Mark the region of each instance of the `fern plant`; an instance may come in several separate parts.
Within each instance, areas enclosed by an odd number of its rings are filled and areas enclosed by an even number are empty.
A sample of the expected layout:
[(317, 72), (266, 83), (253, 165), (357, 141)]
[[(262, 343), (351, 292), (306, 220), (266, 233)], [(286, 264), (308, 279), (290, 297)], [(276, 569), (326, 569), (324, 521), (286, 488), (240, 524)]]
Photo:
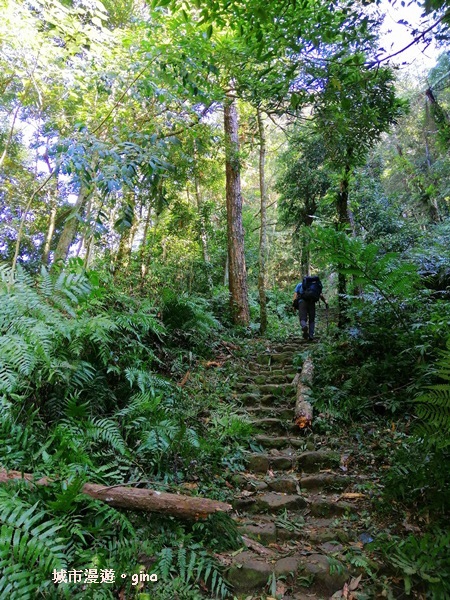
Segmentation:
[(54, 569), (59, 570), (67, 568), (67, 541), (58, 536), (62, 526), (56, 519), (52, 519), (39, 501), (32, 505), (20, 498), (14, 488), (2, 487), (0, 493), (0, 597), (8, 597), (12, 600), (33, 600), (52, 585), (51, 576)]
[(353, 285), (364, 289), (364, 296), (367, 300), (384, 301), (394, 313), (399, 323), (407, 327), (401, 309), (398, 305), (398, 301), (404, 302), (409, 298), (416, 298), (419, 279), (417, 269), (414, 264), (404, 260), (398, 253), (390, 252), (383, 252), (375, 243), (367, 244), (362, 240), (355, 237), (349, 237), (342, 231), (336, 231), (330, 228), (315, 227), (312, 242), (320, 256), (326, 255), (327, 262), (331, 262), (342, 273), (351, 277)]
[(418, 428), (420, 435), (425, 436), (439, 448), (447, 448), (450, 444), (450, 337), (447, 341), (447, 346), (446, 350), (442, 352), (441, 358), (437, 363), (435, 370), (435, 376), (446, 383), (440, 383), (429, 386), (425, 392), (416, 398), (414, 402), (416, 413), (421, 420), (421, 424)]
[(433, 534), (426, 534), (419, 538), (411, 535), (404, 540), (394, 542), (381, 546), (384, 556), (400, 573), (404, 582), (405, 593), (409, 596), (413, 589), (427, 589), (427, 597), (436, 600), (443, 600), (450, 595), (450, 560), (448, 550), (450, 543), (450, 535), (442, 531), (438, 531)]
[(194, 298), (190, 297), (186, 294), (176, 294), (170, 290), (166, 289), (162, 293), (163, 305), (163, 321), (172, 330), (177, 330), (189, 336), (194, 336), (202, 338), (207, 336), (213, 331), (220, 329), (220, 323), (209, 311), (207, 302), (201, 298)]
[(168, 580), (174, 575), (178, 576), (185, 583), (197, 582), (201, 580), (207, 585), (214, 597), (222, 598), (226, 598), (230, 592), (229, 585), (221, 574), (220, 566), (214, 558), (204, 550), (200, 544), (191, 544), (186, 548), (183, 544), (176, 549), (169, 547), (164, 547), (160, 552), (156, 568), (159, 573), (162, 580)]

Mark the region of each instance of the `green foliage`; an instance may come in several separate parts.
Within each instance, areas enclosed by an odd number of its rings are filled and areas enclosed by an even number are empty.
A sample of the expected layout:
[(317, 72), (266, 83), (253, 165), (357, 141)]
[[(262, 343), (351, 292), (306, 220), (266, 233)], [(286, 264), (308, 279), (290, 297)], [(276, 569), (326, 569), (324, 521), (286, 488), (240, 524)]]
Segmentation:
[(317, 227), (314, 232), (313, 246), (320, 249), (321, 256), (331, 262), (350, 278), (354, 293), (349, 297), (351, 304), (347, 312), (348, 323), (344, 331), (331, 331), (335, 337), (326, 341), (324, 347), (318, 349), (318, 367), (321, 374), (321, 391), (317, 402), (333, 414), (349, 417), (359, 418), (373, 410), (380, 411), (397, 412), (404, 407), (412, 391), (410, 375), (417, 369), (417, 361), (421, 354), (420, 344), (425, 333), (420, 331), (416, 323), (419, 311), (418, 298), (426, 299), (426, 292), (422, 290), (416, 265), (403, 259), (400, 254), (383, 252), (376, 244), (366, 244), (360, 239), (347, 237), (344, 233)]
[(350, 277), (355, 288), (361, 288), (364, 295), (376, 294), (375, 299), (387, 302), (401, 320), (399, 309), (393, 305), (392, 300), (405, 300), (416, 295), (419, 282), (419, 277), (416, 266), (412, 262), (408, 262), (398, 253), (382, 251), (377, 244), (367, 244), (362, 240), (355, 237), (349, 237), (343, 232), (338, 232), (328, 228), (316, 227), (312, 236), (312, 247), (335, 266), (340, 265), (340, 271)]
[(314, 217), (320, 212), (319, 207), (331, 184), (330, 173), (324, 168), (325, 150), (322, 137), (311, 128), (304, 128), (294, 132), (289, 141), (289, 149), (279, 158), (282, 170), (277, 179), (277, 189), (280, 193), (279, 209), (282, 223), (293, 226), (296, 236), (301, 235), (301, 226), (310, 226), (313, 222)]
[(193, 529), (193, 536), (204, 543), (215, 552), (221, 552), (229, 550), (236, 550), (242, 547), (243, 543), (241, 535), (235, 522), (227, 513), (216, 513), (209, 516), (206, 521), (194, 524)]
[(322, 78), (324, 90), (318, 96), (315, 104), (316, 124), (323, 137), (328, 160), (336, 170), (348, 167), (353, 168), (364, 163), (369, 150), (401, 115), (406, 109), (407, 103), (396, 96), (393, 72), (390, 68), (380, 68), (378, 63), (375, 70), (368, 67), (365, 56), (361, 53), (356, 52), (327, 63), (323, 73), (318, 76)]
[(207, 301), (199, 297), (195, 298), (189, 296), (185, 293), (179, 295), (167, 289), (162, 293), (163, 311), (163, 321), (166, 325), (174, 334), (178, 334), (182, 340), (190, 341), (196, 338), (199, 340), (205, 339), (220, 328), (220, 323), (210, 312)]
[(383, 169), (386, 165), (386, 161), (375, 152), (369, 159), (367, 164), (357, 170), (351, 185), (351, 191), (350, 202), (355, 221), (355, 226), (358, 233), (365, 242), (377, 244), (383, 252), (404, 252), (415, 247), (420, 238), (421, 234), (416, 224), (402, 217), (403, 202), (396, 196), (386, 192), (382, 179)]
[(247, 438), (252, 434), (253, 430), (251, 423), (247, 421), (240, 415), (234, 412), (232, 408), (227, 409), (226, 407), (218, 410), (211, 415), (211, 420), (214, 425), (215, 431), (219, 441), (225, 441), (231, 439)]
[[(9, 271), (4, 267), (0, 301), (3, 310), (0, 322), (3, 335), (0, 349), (2, 380), (0, 411), (0, 466), (47, 475), (62, 480), (47, 487), (2, 488), (0, 514), (4, 551), (0, 559), (0, 581), (12, 599), (32, 597), (36, 591), (54, 590), (51, 578), (53, 569), (112, 568), (129, 574), (141, 552), (156, 556), (172, 541), (165, 520), (145, 521), (134, 515), (133, 524), (123, 515), (104, 504), (86, 498), (80, 491), (85, 480), (111, 485), (135, 481), (165, 489), (170, 484), (205, 479), (204, 488), (213, 487), (211, 496), (220, 495), (214, 476), (242, 465), (241, 443), (250, 433), (249, 425), (233, 414), (215, 414), (207, 431), (197, 415), (205, 407), (201, 401), (193, 404), (190, 397), (153, 369), (160, 364), (161, 338), (169, 332), (179, 337), (177, 306), (191, 319), (179, 323), (184, 334), (201, 339), (211, 338), (219, 326), (203, 301), (186, 298), (168, 305), (173, 308), (173, 319), (167, 315), (167, 328), (158, 320), (154, 306), (113, 290), (107, 293), (99, 287), (97, 274), (84, 271), (77, 261), (66, 271), (49, 273), (44, 269), (37, 283), (19, 267), (15, 282), (9, 283)], [(174, 530), (174, 561), (162, 554), (162, 569), (171, 574), (168, 586), (155, 588), (162, 598), (167, 597), (167, 589), (186, 592), (186, 597), (198, 598), (199, 581), (205, 582), (216, 597), (225, 597), (229, 591), (219, 567), (204, 546), (220, 550), (238, 547), (241, 540), (233, 521), (218, 514), (208, 523)], [(61, 584), (59, 591), (74, 596), (112, 598), (118, 587), (84, 590), (75, 584)]]
[(52, 519), (39, 503), (32, 505), (20, 499), (13, 489), (1, 487), (0, 492), (0, 594), (16, 599), (20, 598), (24, 600), (35, 598), (37, 591), (42, 592), (51, 586), (51, 574), (54, 569), (61, 569), (66, 567), (66, 558), (64, 552), (66, 546), (58, 533), (62, 526), (56, 520)]
[(404, 506), (413, 507), (419, 511), (431, 512), (438, 519), (447, 513), (450, 508), (449, 484), (449, 459), (448, 452), (443, 448), (437, 447), (427, 439), (413, 437), (402, 440), (393, 457), (391, 466), (384, 476), (385, 494), (386, 501), (396, 500)]
[[(428, 435), (431, 440), (439, 446), (447, 447), (450, 443), (449, 437), (450, 431), (450, 384), (438, 384), (429, 387), (427, 392), (416, 399), (416, 412), (422, 421), (422, 435)], [(443, 379), (445, 375), (445, 370), (440, 370), (437, 375)]]
[[(136, 534), (127, 518), (107, 505), (79, 495), (82, 481), (73, 479), (70, 484), (61, 486), (56, 483), (47, 488), (38, 487), (34, 490), (30, 489), (23, 483), (0, 488), (0, 533), (2, 540), (0, 546), (0, 588), (2, 595), (8, 594), (13, 600), (36, 598), (36, 594), (54, 594), (53, 572), (75, 568), (81, 570), (88, 568), (112, 568), (110, 552), (112, 546), (116, 545), (115, 560), (120, 561), (121, 553), (129, 559), (131, 554), (126, 549), (128, 539)], [(73, 584), (73, 597), (81, 597), (79, 586)], [(71, 584), (65, 584), (68, 589)]]
[(275, 522), (276, 526), (296, 534), (302, 534), (305, 523), (304, 518), (300, 516), (294, 519), (291, 514), (289, 516), (286, 510), (279, 515), (278, 515)]
[[(396, 452), (392, 466), (385, 479), (387, 497), (396, 499), (407, 505), (423, 506), (439, 515), (445, 515), (450, 508), (449, 485), (449, 467), (450, 459), (448, 450), (450, 429), (449, 394), (449, 384), (444, 383), (427, 386), (427, 391), (418, 395), (412, 403), (420, 422), (415, 425), (413, 438), (401, 445)], [(448, 360), (449, 356), (449, 344), (433, 370), (433, 375), (448, 382), (449, 376)]]
[(450, 534), (439, 530), (419, 537), (411, 535), (403, 540), (396, 539), (384, 544), (381, 540), (376, 545), (381, 548), (384, 559), (390, 563), (398, 572), (403, 579), (405, 594), (410, 595), (413, 590), (428, 589), (427, 597), (436, 600), (442, 600), (447, 597), (450, 592), (450, 559), (448, 551), (450, 540)]
[(181, 545), (176, 549), (169, 547), (164, 547), (160, 553), (157, 565), (157, 569), (162, 579), (168, 581), (173, 574), (182, 581), (186, 583), (202, 580), (206, 583), (215, 597), (224, 598), (229, 595), (229, 586), (221, 574), (217, 563), (199, 544), (190, 544), (187, 548)]

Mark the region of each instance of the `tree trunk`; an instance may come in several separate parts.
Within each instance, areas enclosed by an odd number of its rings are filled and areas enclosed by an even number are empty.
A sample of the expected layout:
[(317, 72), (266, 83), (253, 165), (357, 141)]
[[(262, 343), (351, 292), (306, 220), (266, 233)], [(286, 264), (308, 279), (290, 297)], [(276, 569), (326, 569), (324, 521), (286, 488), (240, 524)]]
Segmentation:
[(132, 257), (133, 247), (136, 235), (139, 228), (140, 223), (139, 218), (135, 216), (132, 227), (130, 231), (129, 244), (127, 262), (128, 265), (131, 261)]
[(4, 162), (7, 155), (8, 149), (13, 137), (16, 122), (19, 112), (20, 108), (22, 106), (20, 102), (19, 104), (14, 112), (13, 119), (5, 144), (5, 146), (2, 154), (0, 157), (0, 168), (2, 167)]
[(211, 266), (208, 248), (208, 243), (206, 226), (203, 211), (203, 201), (201, 193), (200, 184), (197, 168), (198, 163), (197, 160), (197, 153), (195, 150), (194, 155), (196, 161), (194, 177), (195, 191), (197, 209), (199, 217), (200, 233), (200, 239), (202, 248), (203, 258), (205, 265), (208, 290), (211, 291), (213, 287), (213, 283), (211, 273)]
[(66, 221), (55, 251), (53, 263), (55, 264), (60, 260), (65, 261), (67, 257), (70, 247), (73, 242), (78, 226), (78, 222), (77, 218), (84, 206), (88, 198), (87, 191), (81, 188), (77, 200), (71, 213)]
[(81, 237), (79, 247), (77, 253), (78, 257), (81, 253), (85, 258), (85, 264), (86, 262), (86, 257), (89, 252), (90, 243), (93, 236), (92, 228), (90, 223), (91, 219), (92, 211), (92, 194), (87, 202), (84, 222), (80, 236)]
[(267, 187), (265, 177), (266, 140), (264, 126), (260, 109), (258, 108), (257, 112), (258, 126), (260, 142), (259, 165), (260, 203), (261, 223), (260, 232), (259, 255), (259, 266), (258, 285), (260, 304), (260, 333), (264, 334), (267, 328), (267, 302), (265, 289), (266, 287), (266, 270), (267, 248)]
[(56, 224), (57, 206), (56, 198), (51, 198), (51, 211), (50, 215), (48, 228), (41, 261), (42, 265), (47, 266), (49, 258), (51, 243), (53, 236)]
[[(432, 165), (432, 159), (430, 150), (429, 146), (428, 129), (431, 121), (430, 117), (429, 102), (426, 100), (425, 104), (426, 110), (425, 137), (425, 149), (426, 159), (428, 171), (431, 171)], [(436, 198), (429, 195), (430, 203), (430, 217), (433, 222), (437, 223), (441, 221), (441, 217), (438, 203)]]
[(84, 260), (84, 268), (89, 269), (92, 262), (93, 257), (94, 243), (94, 237), (92, 234), (89, 238), (86, 248), (86, 252)]
[(228, 252), (227, 252), (225, 260), (224, 274), (223, 279), (223, 284), (225, 287), (228, 286), (229, 278), (229, 257)]
[(242, 220), (242, 201), (240, 175), (239, 142), (238, 135), (238, 119), (236, 102), (232, 95), (228, 94), (224, 106), (224, 124), (226, 151), (226, 193), (227, 215), (227, 239), (228, 247), (230, 304), (233, 322), (240, 325), (248, 325), (250, 319), (248, 301), (247, 279), (244, 249), (244, 234)]
[[(340, 183), (340, 189), (337, 200), (338, 224), (341, 230), (350, 224), (350, 221), (348, 207), (349, 185), (351, 169), (350, 165), (348, 163), (344, 169), (343, 176)], [(343, 268), (343, 265), (338, 265), (338, 303), (339, 309), (338, 326), (342, 328), (346, 324), (347, 302), (346, 296), (347, 292), (347, 284), (346, 275), (342, 272)]]
[(140, 250), (141, 272), (141, 289), (147, 272), (148, 246), (148, 242), (147, 238), (151, 220), (152, 209), (149, 205), (147, 216), (145, 221), (144, 228), (142, 244)]
[[(140, 488), (117, 486), (106, 487), (102, 485), (87, 483), (82, 488), (82, 493), (106, 503), (111, 506), (128, 510), (136, 510), (148, 512), (154, 512), (174, 516), (185, 519), (205, 519), (211, 514), (218, 512), (228, 512), (232, 510), (231, 504), (204, 498), (175, 494)], [(22, 473), (18, 471), (7, 471), (0, 468), (0, 483), (5, 483), (17, 479), (24, 479), (36, 485), (48, 485), (51, 480), (45, 477), (35, 481), (32, 474)]]
[(309, 242), (306, 235), (306, 229), (307, 225), (303, 225), (301, 229), (300, 250), (300, 259), (301, 273), (302, 277), (309, 275), (310, 269), (310, 259)]

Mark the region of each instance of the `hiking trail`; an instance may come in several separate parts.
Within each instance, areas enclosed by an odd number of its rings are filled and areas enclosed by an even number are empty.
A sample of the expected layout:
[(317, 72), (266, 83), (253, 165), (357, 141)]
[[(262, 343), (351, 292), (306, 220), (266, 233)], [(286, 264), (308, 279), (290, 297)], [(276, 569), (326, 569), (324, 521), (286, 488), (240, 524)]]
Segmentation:
[(363, 571), (350, 564), (351, 556), (360, 554), (363, 544), (358, 538), (357, 512), (363, 495), (353, 491), (356, 484), (364, 480), (364, 476), (353, 473), (349, 477), (345, 463), (347, 449), (342, 447), (342, 441), (301, 430), (293, 421), (297, 390), (292, 382), (297, 372), (292, 360), (300, 351), (314, 348), (300, 338), (292, 337), (283, 343), (266, 343), (266, 350), (249, 356), (234, 386), (235, 400), (242, 404), (242, 414), (248, 414), (257, 432), (249, 445), (256, 450), (247, 452), (245, 472), (236, 474), (231, 478), (234, 486), (233, 515), (248, 549), (221, 554), (221, 561), (227, 567), (226, 576), (238, 598), (281, 598), (285, 600), (317, 600), (328, 599), (345, 586), (359, 586), (358, 577)]

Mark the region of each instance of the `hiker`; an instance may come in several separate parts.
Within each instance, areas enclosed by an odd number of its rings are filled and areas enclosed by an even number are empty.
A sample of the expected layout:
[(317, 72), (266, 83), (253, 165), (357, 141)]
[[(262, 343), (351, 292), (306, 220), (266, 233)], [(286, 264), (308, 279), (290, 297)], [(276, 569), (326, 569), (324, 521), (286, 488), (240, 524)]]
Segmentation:
[[(293, 307), (298, 310), (300, 323), (303, 334), (303, 338), (311, 341), (314, 339), (316, 302), (322, 300), (328, 310), (328, 305), (322, 293), (322, 284), (318, 276), (305, 276), (301, 282), (296, 286), (294, 294)], [(309, 320), (309, 329), (308, 327)]]

